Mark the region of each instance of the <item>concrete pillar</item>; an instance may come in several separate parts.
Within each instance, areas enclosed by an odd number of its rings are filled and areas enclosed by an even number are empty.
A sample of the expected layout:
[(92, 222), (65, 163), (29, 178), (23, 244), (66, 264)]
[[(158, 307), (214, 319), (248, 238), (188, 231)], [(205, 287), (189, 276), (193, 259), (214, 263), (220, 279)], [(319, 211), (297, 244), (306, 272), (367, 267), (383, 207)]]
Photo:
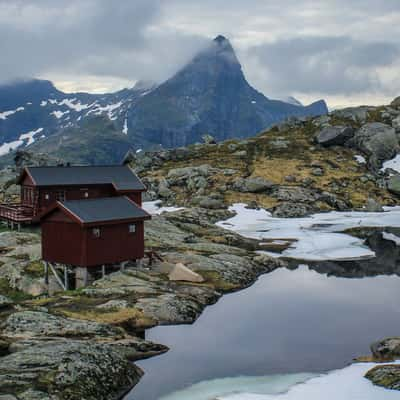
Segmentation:
[(86, 267), (76, 267), (75, 270), (75, 285), (77, 289), (83, 287), (87, 286), (89, 281), (88, 276), (88, 271)]

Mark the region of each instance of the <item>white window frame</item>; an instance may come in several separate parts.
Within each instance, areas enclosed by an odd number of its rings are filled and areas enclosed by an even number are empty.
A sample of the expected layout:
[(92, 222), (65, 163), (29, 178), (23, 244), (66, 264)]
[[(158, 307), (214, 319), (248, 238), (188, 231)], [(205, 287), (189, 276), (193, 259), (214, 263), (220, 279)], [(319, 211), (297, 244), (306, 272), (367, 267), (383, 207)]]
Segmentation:
[(101, 236), (101, 228), (97, 228), (99, 227), (96, 228), (92, 228), (92, 234), (94, 238), (100, 238)]
[(129, 224), (128, 228), (128, 232), (131, 234), (135, 234), (136, 232), (136, 224)]

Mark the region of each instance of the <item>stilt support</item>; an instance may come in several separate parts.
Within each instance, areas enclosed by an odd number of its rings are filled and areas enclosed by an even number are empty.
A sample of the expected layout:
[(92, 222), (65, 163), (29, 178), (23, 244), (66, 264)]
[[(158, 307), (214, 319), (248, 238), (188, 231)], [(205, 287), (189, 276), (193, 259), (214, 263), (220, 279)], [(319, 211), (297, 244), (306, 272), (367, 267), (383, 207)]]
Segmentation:
[(102, 265), (102, 277), (104, 278), (106, 274), (106, 266), (104, 265)]

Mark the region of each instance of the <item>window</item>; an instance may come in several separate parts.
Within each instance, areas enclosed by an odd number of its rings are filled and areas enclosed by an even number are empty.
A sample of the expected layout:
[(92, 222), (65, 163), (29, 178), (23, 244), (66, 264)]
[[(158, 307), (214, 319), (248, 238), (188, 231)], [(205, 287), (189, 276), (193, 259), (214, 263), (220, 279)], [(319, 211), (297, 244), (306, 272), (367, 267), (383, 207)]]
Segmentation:
[(45, 197), (45, 200), (49, 200), (50, 196), (47, 192), (44, 197)]
[(93, 228), (92, 231), (93, 237), (98, 238), (101, 236), (101, 232), (100, 228)]
[(84, 197), (87, 198), (89, 197), (89, 193), (87, 192), (88, 191), (84, 192)]
[(130, 224), (129, 227), (129, 233), (135, 233), (136, 231), (136, 225), (134, 224)]
[(65, 191), (57, 191), (55, 194), (55, 196), (56, 200), (61, 201), (65, 201)]

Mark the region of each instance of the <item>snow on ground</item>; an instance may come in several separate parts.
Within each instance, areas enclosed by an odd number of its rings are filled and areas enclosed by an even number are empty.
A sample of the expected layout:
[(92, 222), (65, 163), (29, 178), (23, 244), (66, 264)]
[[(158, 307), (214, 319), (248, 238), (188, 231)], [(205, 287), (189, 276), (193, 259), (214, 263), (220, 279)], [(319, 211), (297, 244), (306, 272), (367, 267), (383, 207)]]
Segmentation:
[(43, 128), (37, 128), (39, 129), (35, 130), (20, 135), (19, 140), (24, 140), (28, 139), (28, 141), (26, 144), (26, 145), (30, 145), (30, 144), (34, 143), (35, 139), (34, 136), (38, 133), (42, 132), (43, 130)]
[(383, 239), (388, 240), (393, 242), (398, 246), (400, 246), (400, 237), (388, 232), (383, 232), (382, 235)]
[(366, 160), (364, 156), (360, 155), (355, 155), (354, 157), (356, 161), (360, 164), (365, 164), (366, 162)]
[(299, 259), (316, 261), (321, 260), (345, 260), (374, 257), (375, 253), (365, 245), (363, 240), (340, 232), (350, 228), (359, 227), (383, 227), (387, 226), (400, 227), (400, 207), (385, 208), (385, 212), (380, 213), (362, 212), (335, 212), (321, 213), (302, 218), (275, 218), (265, 210), (246, 209), (245, 204), (235, 204), (229, 209), (238, 213), (234, 217), (225, 221), (218, 222), (217, 225), (226, 229), (234, 231), (246, 237), (258, 239), (274, 239), (278, 240), (293, 239), (297, 240), (291, 246), (280, 254), (276, 253), (274, 255)]
[(163, 207), (161, 206), (161, 202), (160, 200), (157, 200), (153, 201), (143, 202), (142, 207), (144, 210), (153, 215), (158, 215), (164, 212), (170, 212), (177, 211), (185, 208), (181, 207), (172, 207), (174, 206), (167, 207)]
[(374, 385), (364, 377), (365, 373), (378, 364), (372, 363), (356, 363), (341, 369), (320, 375), (312, 374), (295, 374), (248, 377), (244, 376), (233, 378), (224, 378), (201, 382), (179, 391), (163, 397), (159, 400), (208, 400), (212, 399), (221, 400), (398, 400), (400, 396), (398, 391), (385, 389)]
[(42, 100), (40, 104), (41, 107), (43, 107), (47, 105), (47, 101), (43, 100)]
[(394, 170), (400, 173), (400, 154), (399, 154), (394, 157), (394, 158), (383, 163), (383, 165), (381, 169), (381, 171), (384, 171), (389, 168)]
[(6, 120), (8, 116), (12, 115), (16, 113), (24, 110), (24, 107), (18, 107), (17, 109), (13, 110), (6, 111), (2, 112), (0, 112), (0, 119)]
[(17, 141), (7, 142), (3, 143), (0, 147), (0, 156), (4, 155), (10, 152), (11, 151), (16, 149), (24, 143), (23, 140), (15, 140)]

